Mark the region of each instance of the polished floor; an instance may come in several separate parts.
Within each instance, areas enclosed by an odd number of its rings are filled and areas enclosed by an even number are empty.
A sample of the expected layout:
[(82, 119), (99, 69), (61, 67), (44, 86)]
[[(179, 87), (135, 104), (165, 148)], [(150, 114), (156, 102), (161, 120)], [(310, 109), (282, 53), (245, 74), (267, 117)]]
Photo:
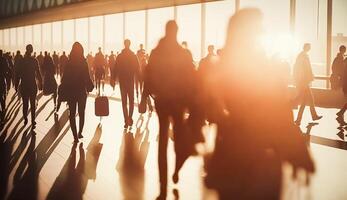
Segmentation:
[[(7, 122), (1, 131), (0, 140), (0, 174), (1, 180), (0, 199), (99, 199), (103, 200), (114, 199), (155, 199), (159, 192), (157, 161), (157, 148), (158, 120), (155, 113), (139, 115), (136, 108), (134, 115), (135, 125), (129, 130), (124, 132), (122, 110), (118, 92), (114, 92), (107, 86), (105, 95), (111, 96), (110, 101), (110, 116), (101, 119), (94, 116), (94, 101), (95, 95), (91, 94), (88, 99), (86, 113), (86, 124), (83, 132), (84, 138), (76, 145), (72, 144), (73, 139), (69, 124), (67, 106), (63, 104), (57, 116), (53, 112), (53, 102), (50, 96), (39, 96), (37, 115), (38, 126), (35, 130), (36, 136), (33, 136), (29, 125), (24, 126), (21, 110), (21, 104), (11, 91), (7, 100), (8, 110), (6, 117)], [(333, 200), (347, 199), (347, 191), (346, 187), (347, 179), (347, 142), (345, 141), (347, 126), (337, 122), (335, 114), (337, 109), (318, 108), (319, 113), (325, 117), (314, 125), (309, 119), (309, 110), (305, 110), (304, 117), (301, 127), (305, 137), (310, 139), (310, 148), (316, 164), (317, 172), (312, 176), (311, 184), (308, 188), (300, 181), (291, 181), (290, 176), (290, 168), (284, 164), (283, 171), (286, 177), (283, 181), (282, 199), (310, 199)], [(180, 174), (180, 182), (176, 185), (169, 181), (168, 199), (185, 199), (189, 200), (200, 199), (218, 199), (214, 191), (205, 188), (203, 181), (204, 174), (203, 167), (203, 159), (199, 157), (192, 157), (185, 164)], [(172, 141), (169, 145), (169, 174), (173, 173), (174, 159)], [(206, 127), (204, 132), (210, 132), (214, 129)]]

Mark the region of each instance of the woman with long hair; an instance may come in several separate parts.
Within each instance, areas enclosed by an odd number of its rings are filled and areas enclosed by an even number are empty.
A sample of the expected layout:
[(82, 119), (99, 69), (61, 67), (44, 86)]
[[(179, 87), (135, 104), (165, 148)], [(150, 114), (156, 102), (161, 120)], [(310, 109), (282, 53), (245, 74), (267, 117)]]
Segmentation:
[[(59, 95), (61, 95), (63, 100), (67, 101), (69, 109), (69, 116), (70, 124), (74, 139), (74, 142), (78, 142), (78, 139), (83, 137), (82, 133), (85, 119), (85, 110), (88, 91), (89, 92), (93, 90), (94, 86), (89, 74), (88, 65), (86, 60), (84, 56), (84, 51), (81, 43), (75, 42), (72, 47), (68, 61), (62, 77)], [(76, 125), (76, 118), (75, 120), (77, 106), (78, 106), (79, 122), (79, 129), (77, 133)]]

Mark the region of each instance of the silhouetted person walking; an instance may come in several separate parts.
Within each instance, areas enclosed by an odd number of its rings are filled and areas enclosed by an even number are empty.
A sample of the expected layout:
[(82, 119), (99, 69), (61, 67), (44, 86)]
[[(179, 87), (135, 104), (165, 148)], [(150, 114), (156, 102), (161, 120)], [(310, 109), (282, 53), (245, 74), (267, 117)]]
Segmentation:
[[(42, 68), (44, 60), (44, 55), (43, 56), (42, 51), (40, 51), (40, 53), (36, 58), (38, 62), (40, 71), (42, 71)], [(46, 50), (44, 53), (46, 55), (47, 54)]]
[[(150, 94), (154, 98), (156, 110), (159, 118), (159, 140), (158, 159), (159, 169), (160, 191), (159, 199), (165, 199), (167, 194), (167, 155), (168, 135), (170, 119), (172, 120), (174, 135), (174, 144), (176, 156), (176, 164), (174, 173), (172, 177), (174, 182), (177, 183), (179, 179), (179, 172), (185, 161), (188, 157), (194, 153), (194, 145), (198, 141), (196, 135), (199, 133), (202, 123), (195, 125), (197, 121), (193, 117), (198, 116), (192, 111), (196, 111), (194, 103), (197, 92), (196, 85), (197, 76), (191, 55), (188, 51), (181, 47), (177, 40), (177, 34), (178, 28), (175, 21), (169, 21), (166, 25), (166, 31), (165, 35), (159, 42), (149, 57), (148, 64), (146, 68), (144, 90), (142, 97), (143, 102)], [(185, 118), (186, 111), (190, 114), (188, 119)]]
[(23, 110), (24, 124), (27, 124), (28, 120), (27, 118), (29, 102), (30, 102), (30, 106), (32, 125), (33, 130), (36, 126), (35, 118), (36, 106), (36, 98), (38, 90), (42, 90), (42, 80), (39, 68), (38, 61), (33, 56), (32, 58), (33, 46), (30, 44), (26, 46), (26, 51), (24, 57), (18, 70), (18, 79), (16, 80), (16, 84), (20, 91), (22, 96), (23, 104)]
[[(6, 99), (7, 93), (6, 86), (7, 88), (6, 80), (7, 82), (6, 78), (10, 72), (10, 69), (8, 65), (7, 59), (4, 57), (3, 52), (4, 51), (0, 50), (0, 97), (1, 115), (3, 115), (4, 115), (6, 108)], [(2, 116), (1, 116), (1, 120), (2, 120)]]
[[(75, 142), (78, 142), (78, 138), (83, 138), (82, 134), (84, 125), (85, 117), (85, 110), (87, 97), (87, 93), (92, 91), (94, 87), (91, 79), (90, 78), (87, 61), (84, 56), (84, 51), (81, 43), (75, 42), (72, 47), (69, 59), (64, 72), (61, 82), (61, 87), (62, 92), (58, 95), (63, 95), (62, 99), (66, 100), (68, 104), (70, 113), (69, 112), (69, 116), (70, 124), (74, 139)], [(77, 133), (76, 125), (76, 109), (78, 105), (79, 123), (79, 129)], [(78, 77), (78, 81), (76, 81), (76, 77)]]
[[(346, 100), (347, 96), (347, 60), (345, 60), (344, 55), (346, 52), (346, 47), (343, 45), (342, 44), (339, 48), (339, 52), (335, 58), (332, 65), (332, 78), (334, 74), (339, 82), (338, 84), (342, 86), (342, 87), (343, 92)], [(345, 112), (347, 109), (347, 103), (345, 103), (338, 113), (335, 114), (339, 117), (343, 117)]]
[[(124, 128), (126, 128), (133, 125), (133, 121), (132, 117), (134, 108), (134, 87), (136, 83), (136, 88), (137, 90), (139, 71), (139, 63), (136, 55), (131, 51), (130, 47), (131, 43), (127, 38), (124, 42), (124, 48), (121, 53), (117, 56), (115, 64), (114, 73), (113, 72), (114, 77), (111, 79), (115, 80), (118, 79), (120, 88), (122, 102), (122, 106), (124, 119), (124, 124), (125, 122)], [(129, 101), (129, 107), (127, 106)]]
[(57, 77), (60, 73), (59, 64), (59, 55), (55, 53), (57, 52), (55, 51), (54, 50), (52, 57), (55, 71), (55, 75), (56, 73)]
[(55, 109), (53, 110), (56, 110), (57, 106), (57, 83), (55, 77), (56, 70), (56, 66), (52, 58), (46, 54), (44, 58), (44, 60), (41, 73), (43, 77), (43, 94), (46, 95), (52, 95), (53, 97), (54, 105)]
[(101, 82), (104, 80), (105, 76), (105, 65), (106, 65), (104, 56), (101, 51), (101, 49), (99, 46), (99, 52), (95, 55), (94, 64), (94, 73), (95, 77), (96, 87), (98, 90), (98, 92), (100, 95), (101, 85), (102, 84), (102, 89), (104, 89), (104, 83)]
[[(312, 173), (314, 169), (313, 162), (300, 131), (298, 127), (294, 125), (292, 118), (293, 117), (290, 104), (284, 92), (287, 87), (277, 75), (277, 66), (266, 55), (265, 51), (257, 45), (263, 29), (262, 24), (262, 15), (259, 9), (240, 9), (230, 18), (227, 36), (220, 62), (218, 64), (218, 78), (212, 82), (213, 88), (218, 91), (218, 97), (223, 108), (217, 121), (218, 131), (215, 142), (215, 149), (206, 166), (207, 170), (206, 183), (208, 187), (216, 189), (219, 195), (219, 199), (225, 200), (234, 199), (280, 199), (282, 171), (282, 163), (291, 163), (295, 171), (300, 168)], [(209, 105), (209, 109), (215, 109), (215, 105)]]
[(59, 61), (59, 70), (60, 76), (61, 78), (64, 72), (64, 70), (66, 66), (68, 61), (68, 57), (66, 55), (65, 51), (62, 52), (64, 53), (60, 56)]
[(303, 47), (303, 51), (297, 56), (296, 61), (294, 65), (294, 75), (295, 83), (297, 90), (298, 94), (295, 102), (300, 102), (301, 106), (300, 106), (296, 121), (294, 122), (298, 125), (299, 125), (301, 124), (302, 116), (306, 105), (309, 105), (310, 107), (311, 116), (313, 120), (318, 120), (322, 118), (322, 116), (319, 116), (316, 111), (314, 103), (314, 98), (313, 98), (310, 86), (311, 83), (314, 79), (314, 74), (313, 76), (310, 60), (308, 54), (311, 48), (311, 46), (309, 43), (305, 43)]
[[(20, 65), (22, 61), (23, 57), (20, 53), (20, 51), (17, 51), (17, 53), (15, 57), (14, 58), (14, 63), (13, 78), (13, 83), (15, 87), (16, 87), (16, 84), (15, 84), (18, 74), (18, 70), (20, 67)], [(18, 89), (19, 88), (15, 88), (16, 91), (18, 91)]]

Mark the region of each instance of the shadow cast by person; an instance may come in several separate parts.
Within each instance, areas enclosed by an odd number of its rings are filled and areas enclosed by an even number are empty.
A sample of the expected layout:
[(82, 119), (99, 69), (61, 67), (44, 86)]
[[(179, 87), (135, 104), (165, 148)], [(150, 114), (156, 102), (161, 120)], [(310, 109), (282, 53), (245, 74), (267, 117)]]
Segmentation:
[[(14, 159), (12, 155), (13, 148), (15, 143), (21, 132), (25, 127), (25, 126), (21, 127), (18, 132), (16, 132), (18, 125), (19, 127), (19, 122), (14, 129), (8, 137), (6, 139), (6, 133), (2, 134), (0, 137), (0, 199), (5, 199), (6, 193), (7, 193), (8, 183), (8, 178), (13, 168), (14, 167), (10, 164), (17, 160)], [(23, 133), (23, 136), (22, 141), (20, 144), (18, 148), (22, 148), (21, 149), (25, 148), (27, 140), (26, 133), (28, 132), (29, 128)]]
[(60, 173), (56, 179), (54, 183), (47, 196), (47, 200), (83, 200), (83, 195), (86, 189), (87, 183), (88, 181), (84, 174), (85, 164), (85, 152), (83, 148), (83, 143), (80, 143), (79, 148), (78, 147), (80, 156), (76, 167), (76, 153), (77, 143), (73, 143), (69, 157)]
[(32, 199), (33, 200), (38, 199), (38, 184), (37, 180), (38, 180), (39, 173), (37, 169), (37, 155), (35, 150), (36, 138), (36, 134), (32, 130), (29, 134), (31, 135), (31, 140), (29, 146), (20, 163), (19, 164), (17, 172), (19, 171), (22, 173), (18, 174), (16, 173), (14, 178), (13, 185), (13, 189), (9, 195), (8, 200)]
[(87, 147), (86, 160), (85, 171), (85, 175), (87, 179), (96, 180), (97, 176), (97, 167), (99, 159), (103, 146), (104, 145), (100, 143), (100, 139), (102, 134), (102, 126), (99, 124), (96, 129), (94, 135), (92, 139)]
[(338, 133), (336, 134), (340, 139), (344, 140), (344, 135), (345, 127), (347, 124), (344, 120), (345, 119), (341, 116), (337, 117), (336, 119), (339, 125), (337, 128), (338, 129)]
[(119, 173), (119, 177), (124, 200), (125, 199), (143, 199), (144, 189), (144, 183), (145, 179), (144, 174), (144, 167), (148, 153), (149, 145), (149, 131), (146, 127), (142, 133), (140, 128), (137, 129), (135, 136), (130, 132), (123, 132), (123, 136), (120, 153), (119, 159), (117, 163), (117, 170)]

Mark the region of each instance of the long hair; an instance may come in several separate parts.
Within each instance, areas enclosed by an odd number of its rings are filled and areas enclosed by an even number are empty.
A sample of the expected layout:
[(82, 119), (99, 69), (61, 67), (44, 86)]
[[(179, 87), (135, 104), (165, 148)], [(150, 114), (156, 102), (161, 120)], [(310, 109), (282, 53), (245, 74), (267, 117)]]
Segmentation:
[(84, 60), (84, 51), (83, 47), (79, 42), (75, 42), (72, 47), (70, 54), (70, 60), (76, 62)]

